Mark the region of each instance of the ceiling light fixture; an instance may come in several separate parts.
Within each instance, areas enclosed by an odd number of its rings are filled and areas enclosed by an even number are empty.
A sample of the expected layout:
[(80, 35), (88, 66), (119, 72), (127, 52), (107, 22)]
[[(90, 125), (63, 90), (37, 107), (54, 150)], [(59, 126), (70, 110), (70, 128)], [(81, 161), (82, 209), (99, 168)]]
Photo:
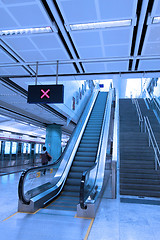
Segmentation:
[(160, 23), (160, 17), (153, 17), (152, 23), (154, 24), (155, 23)]
[(49, 33), (53, 32), (52, 28), (50, 27), (37, 27), (33, 28), (28, 28), (20, 29), (4, 30), (0, 30), (0, 36), (18, 35), (26, 34), (30, 34), (45, 33)]
[(132, 22), (132, 20), (130, 19), (128, 20), (122, 20), (114, 21), (98, 22), (92, 23), (76, 24), (71, 24), (69, 25), (71, 30), (73, 31), (80, 30), (84, 30), (97, 29), (101, 29), (114, 27), (131, 26)]

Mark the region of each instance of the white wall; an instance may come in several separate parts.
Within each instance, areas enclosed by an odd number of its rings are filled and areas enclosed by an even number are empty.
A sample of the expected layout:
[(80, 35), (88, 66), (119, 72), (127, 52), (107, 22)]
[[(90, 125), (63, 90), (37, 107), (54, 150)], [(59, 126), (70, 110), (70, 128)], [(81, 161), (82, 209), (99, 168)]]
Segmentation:
[(76, 123), (77, 122), (88, 99), (90, 95), (90, 91), (89, 89), (87, 84), (86, 86), (86, 92), (84, 92), (84, 94), (80, 100), (79, 98), (79, 102), (77, 105), (75, 102), (75, 110), (72, 110), (72, 98), (75, 97), (76, 99), (76, 92), (79, 92), (79, 88), (82, 89), (82, 83), (84, 86), (84, 80), (78, 80), (74, 81), (59, 81), (58, 84), (63, 84), (64, 86), (64, 104), (54, 104), (54, 108), (60, 112), (62, 113), (66, 113), (64, 114), (67, 115), (69, 121), (73, 119)]

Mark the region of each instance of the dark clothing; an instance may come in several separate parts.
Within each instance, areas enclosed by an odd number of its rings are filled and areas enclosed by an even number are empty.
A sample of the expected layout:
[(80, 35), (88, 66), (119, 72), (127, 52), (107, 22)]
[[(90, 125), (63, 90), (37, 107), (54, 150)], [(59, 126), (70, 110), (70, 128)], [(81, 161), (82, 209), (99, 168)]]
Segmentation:
[(44, 165), (48, 164), (48, 159), (47, 154), (48, 154), (46, 150), (44, 153), (41, 153), (42, 165)]
[[(47, 154), (48, 154), (46, 150), (45, 152), (41, 153), (42, 165), (47, 165), (48, 163), (48, 159)], [(45, 176), (46, 170), (46, 169), (44, 169), (43, 173)]]

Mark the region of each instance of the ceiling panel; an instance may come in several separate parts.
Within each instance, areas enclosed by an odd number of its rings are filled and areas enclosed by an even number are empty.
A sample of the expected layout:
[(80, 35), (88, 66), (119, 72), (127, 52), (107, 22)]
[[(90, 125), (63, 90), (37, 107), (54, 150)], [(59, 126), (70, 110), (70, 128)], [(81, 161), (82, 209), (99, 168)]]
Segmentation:
[(36, 50), (29, 50), (25, 51), (20, 51), (18, 52), (21, 57), (26, 61), (32, 61), (36, 62), (38, 61), (42, 61), (46, 60), (40, 52)]
[(160, 55), (160, 33), (159, 35), (160, 30), (160, 26), (159, 24), (155, 24), (155, 25), (152, 24), (148, 26), (145, 40), (142, 51), (142, 55)]
[(102, 0), (98, 0), (99, 3), (100, 15), (102, 19), (102, 20), (106, 20), (123, 19), (129, 19), (135, 17), (136, 10), (137, 4), (137, 0)]
[(117, 45), (121, 44), (123, 45), (124, 44), (130, 44), (132, 39), (132, 33), (133, 29), (130, 27), (121, 27), (119, 28), (115, 28), (103, 30), (102, 33), (103, 37), (104, 45), (112, 45), (119, 44)]
[(43, 34), (39, 35), (39, 34), (32, 36), (30, 36), (30, 40), (31, 38), (32, 40), (39, 49), (54, 49), (61, 48), (61, 46), (59, 42), (55, 33), (45, 33), (47, 34)]
[(160, 55), (160, 42), (155, 42), (153, 43), (146, 43), (144, 49), (143, 48), (143, 53), (141, 54), (146, 55)]
[(105, 69), (105, 64), (103, 63), (96, 62), (98, 63), (84, 63), (83, 66), (84, 66), (86, 71), (89, 72), (96, 72), (94, 73), (101, 72), (105, 72), (106, 68)]
[[(38, 74), (42, 74), (40, 75), (47, 74), (55, 74), (56, 72), (56, 66), (43, 65), (39, 65), (38, 68)], [(36, 73), (36, 66), (32, 66), (32, 67)]]
[(51, 49), (49, 50), (43, 50), (41, 51), (45, 57), (47, 59), (45, 60), (51, 61), (60, 60), (64, 60), (68, 59), (68, 56), (66, 52), (62, 49)]
[(105, 64), (106, 66), (107, 72), (116, 72), (127, 71), (128, 70), (128, 66), (129, 62), (127, 61), (122, 61), (120, 62), (110, 62)]
[[(26, 77), (25, 79), (23, 78), (13, 78), (15, 79), (11, 78), (10, 79), (16, 83), (16, 84), (20, 86), (26, 90), (28, 90), (28, 85)], [(28, 81), (36, 83), (35, 82), (35, 78), (29, 78)]]
[(6, 67), (5, 69), (6, 73), (4, 75), (8, 74), (9, 75), (27, 75), (28, 74), (28, 75), (30, 74), (26, 72), (26, 71), (23, 67), (17, 66), (19, 67)]
[(152, 60), (140, 60), (139, 65), (138, 71), (139, 70), (145, 71), (150, 70), (159, 70), (160, 68), (160, 60), (156, 60), (150, 59)]
[(103, 51), (101, 47), (83, 47), (78, 48), (78, 51), (81, 58), (89, 59), (90, 58), (100, 58), (104, 57)]
[[(8, 4), (13, 4), (11, 5), (15, 4), (22, 3), (22, 0), (1, 0), (3, 3)], [(23, 3), (34, 2), (36, 1), (34, 0), (23, 0)]]
[(62, 6), (64, 14), (65, 14), (66, 18), (69, 23), (81, 23), (95, 21), (97, 20), (97, 17), (95, 5), (95, 1), (91, 0), (71, 0), (69, 1), (61, 1)]
[(44, 16), (40, 8), (37, 4), (26, 4), (28, 5), (23, 5), (8, 7), (8, 9), (10, 12), (14, 17), (20, 25), (20, 26), (25, 27), (31, 26), (36, 27), (40, 27), (48, 25), (48, 22)]
[(148, 26), (146, 40), (149, 42), (160, 42), (160, 33), (159, 35), (160, 31), (160, 25), (158, 24), (152, 25), (154, 24)]
[(122, 57), (126, 57), (130, 55), (130, 46), (127, 44), (122, 45), (122, 44), (120, 45), (110, 45), (110, 46), (108, 45), (104, 47), (105, 49), (105, 56), (108, 57), (118, 57), (116, 56)]
[(4, 8), (0, 7), (0, 29), (1, 29), (5, 30), (3, 29), (17, 28), (18, 26), (18, 24), (16, 22), (8, 13)]
[(9, 46), (15, 50), (19, 51), (20, 50), (35, 50), (35, 46), (32, 43), (28, 37), (24, 36), (13, 36), (7, 37), (9, 36), (4, 36), (3, 39)]
[(77, 47), (77, 48), (82, 47), (93, 46), (97, 46), (101, 45), (101, 41), (99, 31), (89, 31), (85, 30), (87, 31), (77, 31), (76, 33), (76, 31), (72, 33), (73, 38), (75, 43)]
[(58, 70), (59, 74), (71, 74), (76, 72), (74, 67), (73, 64), (59, 64)]
[(1, 48), (0, 51), (0, 63), (11, 63), (16, 62), (12, 59), (14, 58), (11, 58), (8, 54), (3, 51), (2, 50)]
[(156, 3), (155, 16), (160, 16), (160, 5), (159, 1), (156, 1), (157, 5)]

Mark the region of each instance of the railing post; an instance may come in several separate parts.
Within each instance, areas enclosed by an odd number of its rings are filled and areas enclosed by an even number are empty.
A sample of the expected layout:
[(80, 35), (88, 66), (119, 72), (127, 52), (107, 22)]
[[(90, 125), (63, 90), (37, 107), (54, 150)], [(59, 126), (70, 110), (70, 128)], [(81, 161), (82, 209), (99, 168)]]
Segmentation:
[(150, 138), (151, 138), (149, 133), (149, 147), (151, 146), (151, 139)]
[(144, 116), (144, 130), (146, 134), (146, 118)]
[(157, 149), (155, 147), (155, 169), (157, 172)]

